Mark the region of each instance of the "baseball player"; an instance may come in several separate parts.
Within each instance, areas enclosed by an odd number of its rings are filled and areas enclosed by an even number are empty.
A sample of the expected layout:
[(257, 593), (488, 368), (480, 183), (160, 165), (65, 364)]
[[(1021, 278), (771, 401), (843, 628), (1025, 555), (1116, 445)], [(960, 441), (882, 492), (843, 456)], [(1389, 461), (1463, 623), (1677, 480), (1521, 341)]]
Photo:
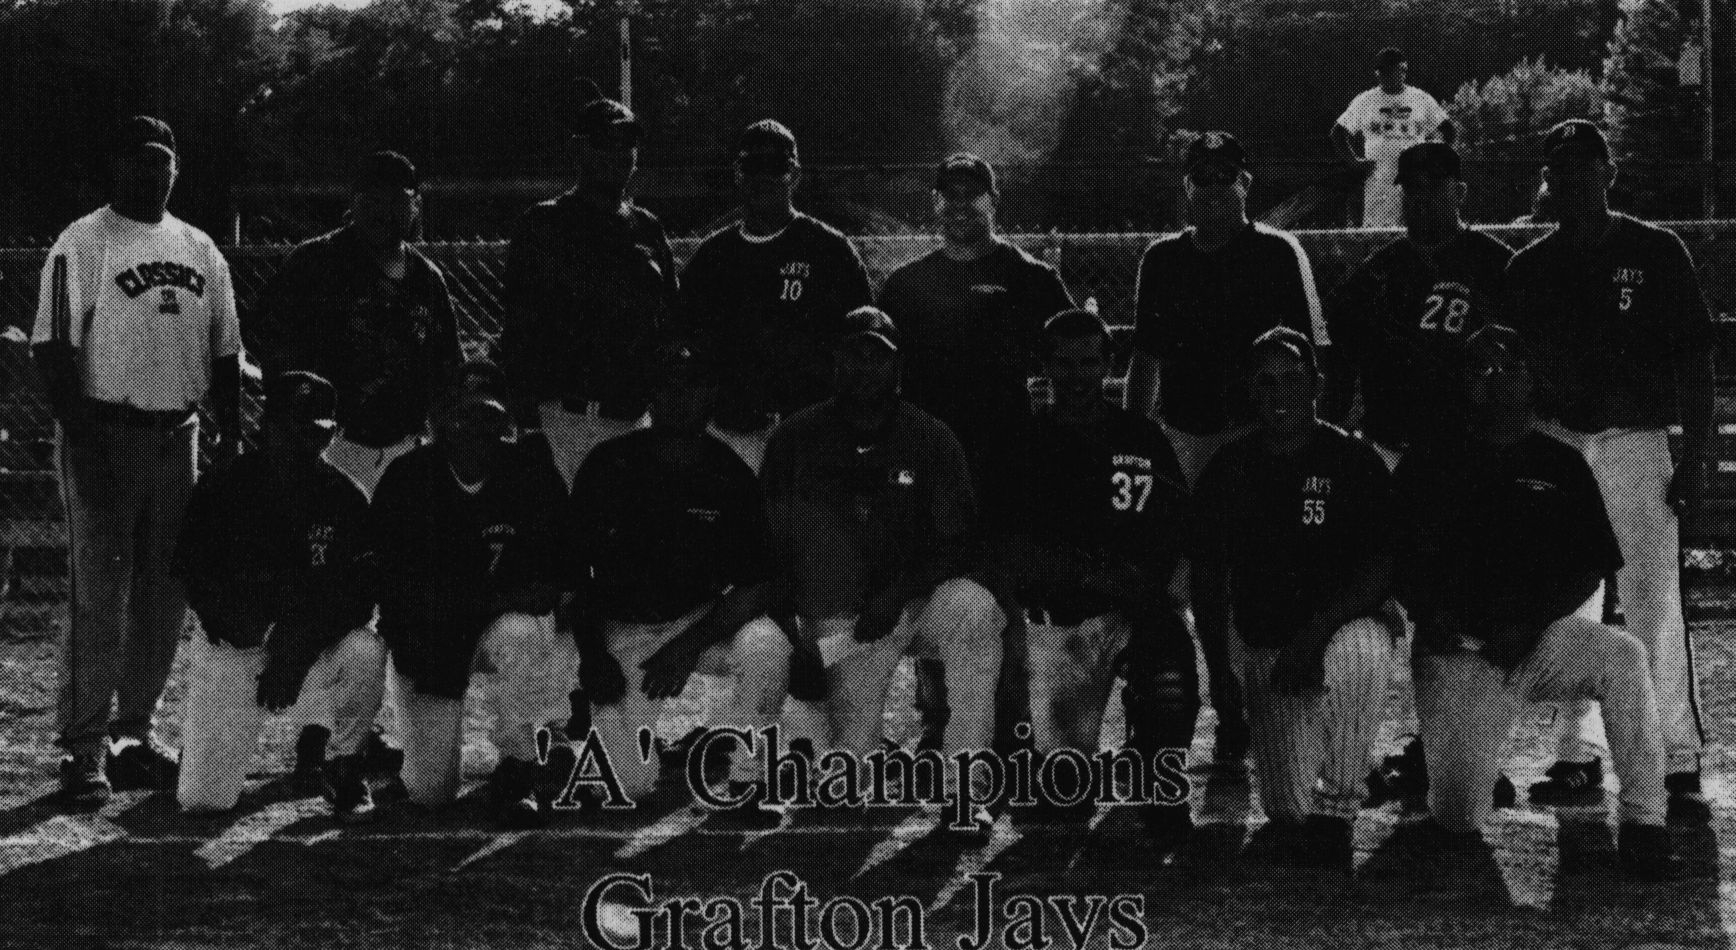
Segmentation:
[(1343, 372), (1333, 379), (1333, 416), (1342, 421), (1349, 412), (1357, 383), (1361, 383), (1360, 433), (1392, 468), (1411, 443), (1435, 436), (1452, 425), (1450, 414), (1457, 404), (1456, 356), (1466, 336), (1493, 319), (1511, 250), (1497, 239), (1466, 227), (1459, 216), (1466, 194), (1459, 156), (1451, 144), (1426, 141), (1410, 147), (1398, 157), (1396, 180), (1402, 191), (1406, 234), (1380, 248), (1354, 269), (1332, 295), (1327, 311), (1331, 336), (1342, 357)]
[[(1190, 486), (1219, 447), (1249, 432), (1254, 414), (1242, 379), (1248, 343), (1276, 323), (1307, 333), (1322, 347), (1328, 339), (1309, 260), (1301, 246), (1290, 234), (1249, 221), (1246, 198), (1252, 181), (1246, 150), (1232, 134), (1209, 131), (1190, 143), (1184, 159), (1184, 192), (1190, 225), (1183, 233), (1154, 242), (1143, 254), (1139, 270), (1132, 357), (1127, 384), (1127, 407), (1162, 423)], [(1205, 650), (1212, 702), (1218, 718), (1215, 757), (1220, 764), (1241, 763), (1247, 751), (1248, 732), (1228, 643)]]
[[(655, 728), (664, 700), (677, 697), (710, 649), (733, 650), (744, 681), (760, 691), (737, 690), (737, 711), (723, 715), (724, 724), (755, 728), (776, 722), (786, 693), (781, 676), (792, 650), (783, 629), (765, 617), (772, 588), (763, 499), (753, 471), (725, 443), (705, 432), (718, 393), (718, 369), (694, 343), (671, 341), (656, 356), (651, 428), (610, 439), (593, 450), (577, 473), (569, 512), (574, 534), (568, 547), (573, 576), (582, 675), (592, 707), (592, 724), (602, 739), (626, 796), (638, 800), (654, 789), (660, 774), (657, 756), (647, 763), (638, 755), (637, 732), (642, 725)], [(731, 775), (737, 797), (759, 776), (754, 757), (739, 748)], [(777, 814), (747, 804), (741, 811), (775, 821)]]
[[(1628, 630), (1647, 646), (1666, 743), (1670, 814), (1678, 821), (1706, 821), (1710, 815), (1699, 786), (1701, 735), (1690, 643), (1682, 612), (1678, 518), (1692, 515), (1708, 482), (1714, 399), (1710, 318), (1690, 254), (1675, 233), (1609, 210), (1607, 196), (1617, 171), (1598, 127), (1576, 119), (1556, 125), (1544, 139), (1545, 175), (1559, 227), (1515, 255), (1507, 273), (1511, 320), (1536, 350), (1544, 430), (1582, 451), (1596, 476), (1625, 560), (1617, 579)], [(1586, 754), (1578, 725), (1564, 735), (1560, 756), (1546, 782), (1532, 788), (1533, 801), (1597, 795), (1602, 763)], [(1683, 427), (1681, 461), (1672, 460), (1667, 428), (1674, 423)]]
[(851, 241), (834, 228), (794, 209), (793, 196), (802, 176), (794, 133), (769, 118), (748, 126), (738, 138), (735, 166), (741, 220), (710, 235), (697, 248), (681, 275), (682, 311), (686, 330), (708, 340), (726, 369), (712, 430), (758, 471), (769, 429), (781, 418), (824, 399), (829, 393), (831, 348), (846, 312), (872, 302), (872, 289), (865, 269)]
[[(1140, 415), (1109, 404), (1103, 392), (1114, 362), (1108, 328), (1095, 313), (1068, 309), (1046, 322), (1044, 371), (1054, 387), (1054, 406), (1038, 412), (1025, 453), (1021, 502), (1005, 536), (992, 542), (991, 561), (1013, 578), (1016, 598), (1025, 611), (1031, 723), (1035, 750), (1040, 756), (1063, 747), (1096, 754), (1103, 711), (1119, 664), (1126, 663), (1127, 684), (1123, 692), (1129, 744), (1153, 762), (1160, 749), (1190, 747), (1200, 701), (1193, 644), (1168, 590), (1179, 563), (1187, 489), (1171, 446), (1159, 426)], [(1147, 808), (1148, 825), (1162, 842), (1178, 842), (1192, 825), (1186, 805)], [(1087, 818), (1096, 801), (1087, 798), (1075, 816)]]
[(1374, 450), (1317, 418), (1315, 408), (1321, 385), (1309, 339), (1298, 331), (1280, 326), (1259, 337), (1251, 347), (1251, 389), (1259, 420), (1255, 431), (1218, 451), (1199, 479), (1191, 544), (1193, 605), (1201, 641), (1222, 641), (1232, 622), (1246, 647), (1243, 674), (1262, 804), (1270, 821), (1257, 837), (1282, 859), (1349, 870), (1352, 862), (1352, 826), (1362, 797), (1360, 783), (1383, 715), (1396, 631), (1382, 616), (1392, 573), (1389, 515), (1390, 474)]
[[(964, 453), (945, 425), (899, 397), (901, 336), (885, 313), (867, 306), (848, 314), (848, 331), (837, 346), (834, 396), (783, 421), (771, 436), (761, 476), (778, 570), (788, 578), (800, 628), (795, 649), (818, 655), (824, 666), (833, 745), (861, 756), (880, 746), (886, 689), (900, 658), (912, 649), (942, 658), (953, 711), (942, 736), (944, 753), (989, 748), (995, 725), (995, 697), (1002, 656), (1000, 637), (1008, 619), (989, 590), (966, 578), (976, 505)], [(752, 696), (769, 695), (761, 685), (744, 682), (741, 688)]]
[[(553, 613), (560, 593), (558, 516), (565, 491), (547, 455), (513, 442), (513, 422), (503, 400), (504, 379), (494, 365), (475, 361), (460, 368), (457, 381), (436, 405), (434, 440), (393, 462), (383, 477), (372, 504), (372, 524), (381, 569), (379, 630), (391, 649), (404, 758), (401, 776), (410, 801), (427, 808), (451, 802), (459, 787), (465, 695), (473, 672), (494, 672), (487, 695), (497, 708), (491, 735), (500, 754), (491, 789), (504, 821), (514, 826), (535, 825), (548, 816), (538, 792), (536, 731), (548, 723), (565, 723), (577, 656), (570, 637), (556, 630)], [(558, 787), (567, 776), (549, 776)]]
[(1663, 770), (1665, 755), (1646, 647), (1635, 637), (1574, 614), (1608, 572), (1623, 560), (1594, 475), (1580, 454), (1533, 429), (1531, 373), (1517, 333), (1497, 323), (1480, 330), (1467, 341), (1462, 377), (1467, 406), (1465, 439), (1427, 443), (1405, 456), (1395, 476), (1400, 539), (1399, 596), (1417, 625), (1414, 678), (1428, 770), (1432, 836), (1441, 844), (1480, 844), (1476, 836), (1491, 809), (1488, 791), (1499, 767), (1498, 758), (1516, 716), (1527, 704), (1587, 695), (1600, 701), (1622, 791), (1618, 854), (1627, 871), (1650, 878), (1667, 873), (1671, 865)]
[(499, 344), (502, 363), (514, 392), (514, 409), (522, 428), (543, 430), (567, 486), (586, 454), (600, 441), (644, 425), (648, 402), (645, 360), (676, 302), (677, 282), (672, 253), (660, 221), (626, 196), (636, 168), (641, 128), (632, 112), (622, 104), (599, 96), (579, 107), (572, 140), (579, 174), (576, 186), (558, 198), (533, 206), (519, 221), (509, 248), (503, 292), (505, 307)]
[[(178, 170), (175, 136), (167, 123), (136, 115), (117, 128), (107, 156), (112, 188), (110, 203), (70, 225), (51, 248), (42, 278), (32, 348), (58, 425), (57, 462), (67, 511), (71, 589), (60, 698), (61, 788), (70, 803), (89, 806), (105, 799), (113, 787), (173, 789), (175, 762), (152, 738), (152, 718), (173, 661), (186, 613), (185, 593), (171, 573), (172, 555), (194, 479), (198, 448), (197, 403), (209, 395), (220, 433), (218, 459), (234, 454), (239, 443), (239, 332), (228, 265), (210, 237), (165, 210)], [(110, 735), (121, 743), (110, 764)]]
[(221, 812), (236, 806), (266, 712), (282, 712), (306, 695), (323, 694), (335, 715), (334, 757), (325, 764), (326, 794), (339, 821), (356, 820), (372, 812), (371, 790), (363, 778), (359, 753), (382, 697), (386, 649), (372, 626), (371, 551), (367, 536), (367, 500), (351, 481), (320, 458), (337, 427), (335, 387), (319, 376), (295, 370), (274, 378), (267, 393), (263, 448), (205, 476), (194, 490), (177, 549), (176, 566), (206, 637), (195, 640), (184, 709), (178, 799), (184, 812)]
[(1389, 47), (1377, 54), (1375, 65), (1379, 84), (1357, 95), (1335, 122), (1329, 133), (1336, 155), (1364, 178), (1362, 226), (1366, 228), (1386, 228), (1402, 226), (1402, 197), (1395, 181), (1397, 159), (1406, 148), (1423, 141), (1437, 138), (1451, 145), (1456, 136), (1456, 126), (1435, 98), (1423, 90), (1407, 84), (1407, 62), (1403, 51)]

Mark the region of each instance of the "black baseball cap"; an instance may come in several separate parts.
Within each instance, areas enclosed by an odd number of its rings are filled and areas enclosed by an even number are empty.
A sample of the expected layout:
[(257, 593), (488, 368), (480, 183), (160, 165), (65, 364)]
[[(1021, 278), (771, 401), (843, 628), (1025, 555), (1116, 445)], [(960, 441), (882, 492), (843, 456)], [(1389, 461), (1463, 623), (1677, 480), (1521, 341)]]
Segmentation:
[(792, 164), (799, 161), (796, 137), (788, 127), (777, 121), (769, 118), (749, 124), (737, 138), (737, 152), (738, 158), (753, 152), (769, 152), (784, 155)]
[(466, 410), (475, 407), (486, 407), (506, 414), (506, 375), (498, 364), (486, 359), (474, 359), (461, 364), (453, 370), (448, 382), (448, 400), (452, 411)]
[(1399, 155), (1394, 183), (1401, 185), (1418, 178), (1462, 178), (1462, 165), (1460, 155), (1452, 145), (1443, 142), (1425, 141), (1408, 147)]
[(419, 178), (416, 168), (407, 157), (395, 151), (383, 150), (371, 153), (362, 160), (356, 170), (353, 186), (360, 191), (387, 190), (404, 190), (415, 191), (419, 189)]
[(1183, 173), (1190, 173), (1199, 167), (1209, 164), (1228, 166), (1239, 171), (1247, 169), (1247, 154), (1244, 147), (1235, 136), (1227, 132), (1215, 130), (1203, 133), (1190, 142), (1184, 156)]
[(1543, 143), (1543, 150), (1546, 163), (1552, 163), (1563, 157), (1579, 154), (1607, 160), (1609, 156), (1608, 144), (1601, 130), (1596, 124), (1584, 119), (1570, 119), (1553, 126), (1545, 137)]
[(599, 144), (637, 145), (641, 138), (642, 130), (633, 111), (619, 101), (599, 96), (581, 105), (573, 121), (573, 135)]
[(161, 119), (144, 115), (135, 115), (121, 121), (111, 133), (109, 148), (111, 154), (117, 155), (134, 151), (141, 148), (153, 146), (162, 148), (173, 154), (177, 152), (176, 140), (172, 128)]
[(652, 356), (651, 365), (653, 376), (659, 380), (682, 379), (701, 383), (713, 381), (716, 377), (718, 367), (705, 347), (690, 339), (682, 338), (667, 341), (657, 347)]
[(892, 319), (884, 311), (872, 306), (860, 306), (845, 316), (845, 332), (840, 342), (850, 343), (860, 340), (873, 340), (895, 353), (900, 350), (900, 334)]
[(981, 157), (971, 153), (960, 152), (949, 156), (941, 162), (936, 171), (934, 186), (935, 191), (943, 191), (952, 186), (964, 186), (978, 193), (999, 194), (996, 173), (991, 165)]
[(1381, 50), (1375, 57), (1375, 64), (1377, 69), (1384, 70), (1403, 64), (1408, 61), (1404, 52), (1396, 47), (1388, 47)]
[(277, 374), (267, 383), (265, 409), (268, 415), (311, 424), (328, 430), (336, 428), (335, 410), (336, 400), (334, 386), (323, 377), (312, 372), (296, 370)]

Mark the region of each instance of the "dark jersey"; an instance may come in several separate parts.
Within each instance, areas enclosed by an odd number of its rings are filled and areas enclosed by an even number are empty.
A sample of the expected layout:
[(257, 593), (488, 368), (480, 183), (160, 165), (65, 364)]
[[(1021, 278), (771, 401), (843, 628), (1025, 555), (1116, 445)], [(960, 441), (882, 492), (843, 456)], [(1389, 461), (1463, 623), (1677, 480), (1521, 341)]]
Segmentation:
[(768, 577), (769, 559), (762, 495), (754, 473), (727, 445), (705, 434), (695, 439), (672, 437), (653, 427), (608, 440), (590, 453), (575, 476), (569, 521), (573, 529), (568, 558), (576, 570), (572, 582), (584, 604), (604, 618), (637, 623), (657, 623), (677, 619), (731, 587), (756, 583)]
[(975, 517), (975, 503), (966, 461), (957, 440), (941, 421), (902, 402), (884, 430), (862, 439), (829, 400), (781, 422), (769, 439), (761, 475), (776, 562), (794, 580), (796, 605), (803, 616), (813, 618), (858, 613), (865, 600), (901, 579), (917, 577), (936, 582), (963, 572), (962, 558)]
[(377, 448), (422, 431), (432, 396), (462, 356), (453, 305), (442, 272), (418, 251), (407, 251), (405, 277), (395, 280), (384, 272), (352, 226), (304, 242), (291, 252), (262, 293), (259, 320), (245, 341), (268, 375), (290, 370), (310, 370), (330, 380), (337, 391), (337, 417), (346, 439)]
[[(1160, 591), (1166, 588), (1181, 554), (1187, 487), (1170, 442), (1160, 426), (1139, 414), (1112, 407), (1101, 427), (1087, 429), (1059, 423), (1047, 412), (1036, 417), (1026, 452), (1020, 503), (1011, 533), (1067, 562), (1136, 566)], [(1057, 582), (1068, 571), (1045, 571), (1040, 557), (1033, 575), (1013, 578), (1021, 605), (1048, 611), (1057, 623), (1071, 625), (1114, 609), (1109, 600)]]
[(747, 431), (765, 426), (768, 412), (786, 415), (827, 398), (831, 382), (831, 349), (847, 312), (872, 302), (872, 289), (864, 267), (853, 245), (841, 232), (807, 215), (799, 215), (786, 227), (770, 238), (749, 237), (735, 224), (708, 236), (699, 246), (681, 274), (683, 319), (689, 329), (711, 339), (726, 371), (715, 418), (722, 427)]
[(1268, 453), (1256, 432), (1224, 446), (1208, 464), (1197, 483), (1190, 549), (1195, 555), (1223, 560), (1229, 568), (1231, 600), (1236, 630), (1250, 648), (1282, 648), (1313, 616), (1317, 608), (1342, 587), (1349, 571), (1369, 554), (1390, 547), (1390, 474), (1375, 451), (1335, 427), (1320, 423), (1308, 444), (1290, 456)]
[(385, 471), (372, 503), (372, 518), (380, 568), (380, 632), (392, 650), (396, 669), (414, 682), (418, 692), (455, 698), (463, 697), (475, 649), (499, 599), (536, 590), (547, 592), (550, 602), (565, 580), (559, 560), (559, 517), (564, 505), (564, 484), (546, 453), (521, 446), (508, 447), (491, 477), (474, 493), (460, 484), (438, 444), (423, 446), (394, 461)]
[(510, 245), (503, 289), (505, 307), (500, 340), (502, 365), (524, 411), (537, 401), (556, 399), (602, 403), (603, 412), (618, 418), (637, 418), (650, 402), (646, 362), (657, 335), (669, 322), (676, 299), (677, 283), (672, 253), (660, 222), (652, 214), (629, 201), (613, 211), (598, 211), (573, 192), (530, 208), (520, 220)]
[(1498, 606), (1549, 597), (1556, 586), (1589, 574), (1605, 575), (1618, 569), (1623, 561), (1597, 484), (1582, 454), (1554, 439), (1536, 432), (1507, 448), (1467, 440), (1445, 441), (1407, 453), (1395, 473), (1399, 597), (1418, 623), (1419, 644), (1429, 649), (1450, 649), (1457, 641), (1442, 641), (1428, 618), (1442, 608), (1473, 617), (1495, 610), (1494, 620), (1515, 620), (1498, 612)]
[(1354, 269), (1333, 294), (1327, 309), (1331, 338), (1349, 373), (1360, 380), (1364, 410), (1360, 427), (1365, 436), (1395, 449), (1443, 433), (1454, 415), (1458, 381), (1453, 369), (1462, 340), (1488, 322), (1497, 322), (1503, 274), (1513, 252), (1493, 236), (1464, 228), (1454, 240), (1425, 254), (1407, 235), (1387, 244)]
[(1670, 231), (1618, 213), (1605, 240), (1591, 253), (1579, 253), (1557, 229), (1516, 254), (1507, 270), (1508, 318), (1532, 348), (1532, 369), (1540, 385), (1540, 412), (1577, 431), (1599, 431), (1610, 427), (1657, 428), (1678, 422), (1674, 359), (1685, 354), (1711, 350), (1710, 317), (1690, 254), (1680, 238)]
[[(366, 624), (372, 616), (371, 563), (367, 500), (349, 479), (328, 464), (316, 460), (310, 478), (291, 482), (281, 478), (268, 452), (246, 454), (200, 479), (191, 496), (174, 557), (175, 571), (186, 587), (189, 602), (209, 638), (241, 648), (259, 647), (267, 623), (300, 639), (298, 647), (316, 653), (341, 639), (349, 630)], [(278, 641), (274, 633), (273, 647), (288, 646)]]
[(1252, 224), (1220, 249), (1201, 251), (1189, 231), (1156, 241), (1144, 253), (1139, 267), (1133, 346), (1160, 362), (1159, 386), (1162, 418), (1172, 426), (1195, 435), (1211, 434), (1252, 421), (1253, 412), (1244, 380), (1243, 364), (1253, 339), (1280, 324), (1309, 335), (1320, 346), (1328, 342), (1313, 277), (1305, 252), (1291, 234), (1258, 224)]

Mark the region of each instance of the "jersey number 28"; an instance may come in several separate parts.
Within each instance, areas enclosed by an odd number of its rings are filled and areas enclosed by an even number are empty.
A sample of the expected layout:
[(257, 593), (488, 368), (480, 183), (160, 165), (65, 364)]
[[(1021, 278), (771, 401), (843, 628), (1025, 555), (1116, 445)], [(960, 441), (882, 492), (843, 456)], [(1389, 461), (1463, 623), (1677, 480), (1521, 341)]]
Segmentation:
[(1445, 297), (1440, 294), (1432, 294), (1426, 300), (1424, 306), (1424, 314), (1419, 325), (1423, 329), (1432, 330), (1441, 329), (1450, 334), (1457, 334), (1463, 331), (1466, 319), (1471, 307), (1470, 301), (1462, 297)]
[(1111, 502), (1117, 511), (1133, 510), (1137, 513), (1143, 512), (1153, 488), (1153, 476), (1148, 474), (1131, 475), (1117, 470), (1112, 477), (1112, 484), (1116, 490)]

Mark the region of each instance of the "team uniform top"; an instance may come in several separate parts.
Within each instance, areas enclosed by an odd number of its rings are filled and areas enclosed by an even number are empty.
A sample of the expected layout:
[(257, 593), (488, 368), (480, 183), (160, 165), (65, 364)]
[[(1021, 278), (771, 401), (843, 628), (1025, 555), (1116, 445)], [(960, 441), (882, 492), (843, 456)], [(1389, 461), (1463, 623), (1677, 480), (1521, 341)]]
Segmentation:
[(1302, 450), (1287, 456), (1273, 455), (1262, 446), (1258, 432), (1243, 437), (1220, 449), (1202, 472), (1195, 491), (1195, 512), (1188, 548), (1193, 555), (1219, 558), (1229, 567), (1231, 605), (1238, 634), (1250, 648), (1281, 649), (1310, 621), (1319, 605), (1341, 587), (1347, 571), (1368, 553), (1389, 547), (1391, 477), (1379, 456), (1369, 446), (1322, 422)]
[(1673, 358), (1711, 348), (1710, 317), (1690, 255), (1680, 238), (1672, 232), (1617, 213), (1607, 239), (1589, 254), (1578, 253), (1557, 229), (1515, 255), (1507, 271), (1508, 318), (1533, 349), (1532, 366), (1541, 384), (1541, 412), (1580, 432), (1614, 428), (1661, 428), (1677, 421), (1677, 395)]
[(1169, 440), (1158, 425), (1139, 414), (1111, 406), (1104, 424), (1091, 432), (1056, 422), (1049, 413), (1039, 414), (1032, 427), (1015, 532), (1044, 551), (1027, 576), (1014, 577), (1019, 603), (1027, 608), (1046, 611), (1057, 625), (1072, 626), (1115, 609), (1110, 600), (1080, 590), (1077, 570), (1096, 565), (1133, 564), (1161, 591), (1166, 587), (1181, 555), (1184, 510), (1187, 502), (1186, 483)]
[(715, 418), (722, 427), (748, 432), (765, 426), (768, 412), (786, 415), (827, 398), (831, 381), (830, 349), (847, 312), (872, 302), (872, 289), (864, 267), (853, 245), (841, 232), (803, 213), (771, 237), (749, 236), (736, 224), (713, 233), (701, 243), (681, 274), (683, 315), (689, 329), (713, 339), (726, 373)]
[(243, 649), (259, 646), (267, 624), (276, 624), (272, 647), (283, 648), (282, 637), (293, 633), (300, 647), (316, 653), (339, 641), (350, 630), (367, 624), (372, 614), (371, 566), (373, 561), (368, 532), (366, 499), (348, 478), (324, 462), (316, 461), (316, 475), (308, 485), (286, 484), (279, 476), (268, 452), (242, 454), (226, 467), (207, 474), (193, 490), (175, 553), (175, 572), (185, 583), (189, 602), (209, 638)]
[(1206, 435), (1249, 422), (1253, 417), (1241, 369), (1249, 346), (1258, 335), (1281, 324), (1310, 335), (1318, 346), (1328, 342), (1318, 294), (1305, 252), (1292, 235), (1253, 222), (1226, 245), (1207, 253), (1194, 242), (1191, 230), (1156, 241), (1145, 251), (1139, 267), (1133, 345), (1148, 356), (1165, 361), (1159, 375), (1161, 414), (1166, 423), (1192, 435)]
[(730, 587), (760, 583), (770, 572), (762, 495), (754, 473), (726, 444), (703, 435), (696, 452), (675, 443), (676, 439), (653, 427), (602, 442), (586, 459), (575, 476), (569, 518), (574, 530), (569, 546), (575, 587), (582, 602), (604, 618), (631, 623), (660, 623), (680, 618)]
[(1360, 427), (1366, 437), (1395, 449), (1440, 433), (1451, 413), (1456, 377), (1451, 370), (1463, 340), (1487, 323), (1497, 322), (1503, 274), (1513, 252), (1495, 237), (1463, 227), (1446, 245), (1425, 253), (1406, 235), (1377, 250), (1354, 270), (1334, 292), (1328, 310), (1330, 333), (1351, 371), (1361, 382), (1364, 411)]
[(675, 262), (662, 226), (651, 213), (629, 201), (612, 211), (596, 210), (573, 192), (532, 207), (521, 217), (510, 245), (504, 288), (506, 310), (500, 342), (502, 364), (515, 390), (535, 401), (551, 399), (601, 403), (605, 414), (626, 418), (639, 416), (648, 404), (649, 383), (643, 365), (656, 336), (670, 318), (677, 291)]
[(1428, 620), (1441, 609), (1453, 610), (1471, 623), (1525, 621), (1539, 634), (1555, 618), (1527, 617), (1526, 607), (1558, 586), (1591, 573), (1604, 577), (1622, 567), (1622, 558), (1596, 481), (1582, 455), (1557, 440), (1534, 431), (1513, 446), (1499, 447), (1463, 440), (1432, 443), (1406, 455), (1394, 475), (1399, 559), (1397, 581), (1400, 599), (1418, 624), (1418, 647), (1439, 652), (1461, 647), (1457, 632), (1441, 630)]
[(798, 413), (772, 430), (761, 473), (774, 554), (794, 582), (796, 606), (802, 616), (814, 619), (858, 613), (866, 600), (899, 579), (913, 578), (929, 584), (962, 575), (976, 504), (964, 454), (949, 428), (928, 414), (902, 401), (887, 426), (864, 445), (830, 400)]
[(288, 370), (308, 370), (331, 380), (337, 394), (336, 416), (346, 440), (373, 447), (389, 446), (423, 430), (427, 409), (438, 386), (463, 356), (452, 302), (442, 272), (418, 250), (407, 249), (405, 277), (396, 281), (384, 272), (353, 227), (346, 227), (303, 243), (291, 252), (262, 295), (263, 310), (256, 338), (249, 341), (268, 376)]
[(56, 240), (44, 269), (32, 342), (67, 341), (78, 351), (82, 394), (90, 399), (154, 411), (184, 411), (205, 396), (211, 381), (211, 362), (240, 352), (240, 336), (229, 267), (213, 241), (200, 230), (167, 213), (157, 224), (135, 221), (104, 207), (72, 223)]
[(552, 608), (563, 579), (559, 561), (559, 531), (554, 513), (560, 511), (566, 486), (546, 453), (515, 445), (498, 462), (493, 476), (474, 492), (462, 486), (437, 444), (420, 447), (393, 462), (386, 470), (372, 502), (372, 522), (381, 570), (379, 631), (391, 649), (396, 669), (414, 682), (419, 693), (462, 699), (475, 649), (500, 599), (540, 593)]

